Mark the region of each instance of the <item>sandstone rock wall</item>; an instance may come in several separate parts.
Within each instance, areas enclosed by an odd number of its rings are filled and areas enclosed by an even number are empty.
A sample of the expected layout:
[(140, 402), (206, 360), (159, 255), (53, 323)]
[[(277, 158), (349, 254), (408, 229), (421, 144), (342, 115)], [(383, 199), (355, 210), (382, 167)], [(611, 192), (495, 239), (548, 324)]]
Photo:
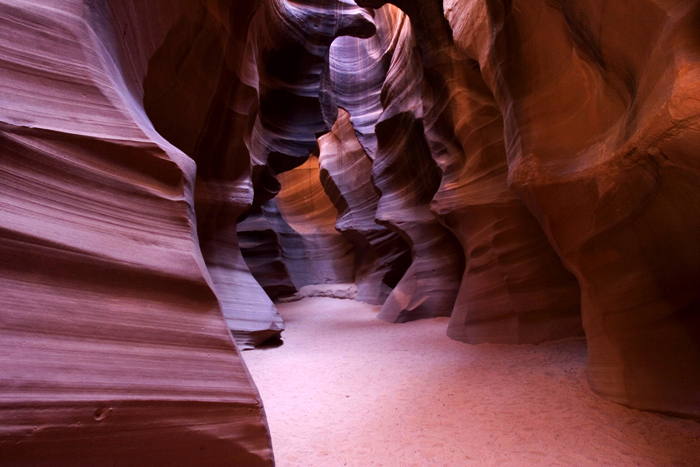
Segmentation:
[(0, 69), (0, 206), (0, 284), (1, 296), (0, 341), (3, 348), (0, 363), (0, 452), (4, 465), (122, 465), (129, 464), (208, 465), (272, 465), (271, 449), (261, 403), (223, 320), (213, 284), (198, 247), (194, 209), (195, 163), (155, 131), (142, 106), (143, 88), (148, 62), (171, 30), (188, 12), (188, 2), (64, 2), (0, 1), (0, 54), (4, 64)]
[(467, 264), (448, 330), (449, 337), (471, 343), (537, 343), (548, 340), (582, 335), (578, 284), (574, 276), (565, 269), (534, 217), (508, 186), (506, 153), (503, 137), (503, 119), (495, 100), (479, 74), (478, 64), (456, 48), (439, 2), (424, 2), (419, 5), (404, 7), (411, 17), (423, 66), (424, 86), (421, 96), (425, 136), (432, 155), (442, 171), (441, 184), (431, 203), (431, 208), (458, 238), (465, 253)]
[[(576, 278), (565, 270), (534, 218), (507, 185), (507, 173), (501, 114), (492, 95), (480, 76), (476, 62), (457, 50), (440, 5), (434, 2), (408, 3), (400, 4), (406, 13), (386, 4), (378, 11), (375, 20), (379, 34), (389, 30), (395, 39), (378, 43), (391, 45), (381, 50), (392, 59), (379, 61), (391, 65), (386, 69), (364, 65), (370, 70), (381, 70), (385, 73), (363, 83), (372, 90), (378, 87), (374, 82), (382, 80), (380, 95), (383, 121), (375, 126), (377, 132), (386, 132), (396, 141), (413, 133), (408, 152), (398, 144), (393, 152), (374, 151), (378, 169), (394, 159), (410, 161), (406, 154), (420, 152), (428, 165), (419, 171), (423, 180), (428, 180), (431, 169), (438, 186), (425, 190), (423, 212), (427, 223), (443, 222), (453, 232), (462, 247), (444, 248), (455, 240), (438, 225), (432, 229), (442, 254), (434, 253), (428, 264), (446, 264), (457, 259), (463, 250), (466, 257), (465, 274), (459, 268), (427, 270), (438, 281), (459, 286), (459, 295), (444, 313), (452, 318), (447, 334), (456, 339), (474, 343), (530, 343), (582, 334)], [(360, 106), (352, 104), (369, 100), (352, 73), (343, 71), (351, 61), (342, 56), (360, 52), (370, 56), (368, 48), (350, 47), (356, 39), (344, 38), (335, 60), (331, 49), (331, 65), (335, 64), (339, 94), (361, 116)], [(384, 170), (400, 179), (411, 179), (407, 174), (400, 174), (395, 162)], [(375, 141), (365, 137), (369, 132), (363, 127), (357, 132), (371, 149)], [(435, 284), (429, 284), (428, 293), (435, 296)], [(388, 209), (401, 203), (392, 201), (384, 205)], [(405, 199), (412, 195), (404, 192), (395, 197)], [(356, 128), (366, 125), (366, 118), (356, 123)], [(409, 218), (403, 212), (395, 217)], [(352, 83), (357, 97), (353, 99)]]
[[(376, 37), (369, 42), (362, 42), (352, 38), (342, 38), (331, 51), (330, 59), (332, 84), (337, 91), (339, 105), (348, 111), (359, 141), (373, 162), (371, 174), (373, 183), (381, 195), (377, 202), (375, 221), (401, 235), (411, 248), (412, 263), (385, 302), (379, 316), (388, 321), (402, 322), (421, 318), (451, 315), (464, 266), (463, 254), (457, 241), (430, 211), (428, 204), (440, 185), (440, 172), (432, 157), (423, 132), (421, 94), (423, 79), (420, 55), (415, 47), (414, 33), (409, 20), (400, 10), (387, 6), (375, 13)], [(358, 75), (358, 69), (366, 72)]]
[(299, 165), (317, 148), (316, 135), (329, 129), (335, 117), (332, 96), (324, 88), (328, 47), (337, 36), (347, 34), (370, 36), (375, 30), (368, 12), (350, 3), (308, 1), (291, 3), (281, 0), (240, 2), (192, 2), (150, 62), (145, 82), (145, 107), (158, 131), (196, 161), (198, 170), (196, 201), (199, 241), (227, 321), (239, 344), (248, 349), (280, 334), (283, 324), (272, 302), (252, 276), (240, 252), (237, 235), (237, 220), (251, 209), (255, 212), (280, 190), (276, 175)]
[[(612, 400), (646, 409), (697, 415), (700, 361), (698, 350), (698, 257), (693, 238), (697, 236), (697, 134), (698, 2), (618, 2), (614, 6), (603, 1), (545, 2), (426, 1), (398, 0), (393, 3), (409, 16), (416, 43), (398, 39), (393, 45), (392, 63), (411, 63), (397, 72), (388, 71), (381, 96), (384, 121), (408, 109), (406, 120), (391, 127), (392, 142), (422, 132), (441, 173), (441, 184), (430, 206), (458, 236), (466, 252), (467, 268), (449, 330), (451, 336), (474, 342), (487, 341), (526, 342), (577, 334), (575, 284), (554, 256), (551, 246), (580, 284), (583, 320), (589, 345), (589, 379), (594, 390)], [(358, 0), (358, 5), (386, 9), (383, 0)], [(375, 134), (382, 134), (382, 122), (377, 123)], [(412, 118), (423, 126), (417, 133)], [(368, 132), (358, 124), (359, 137)]]
[[(273, 301), (283, 297), (290, 297), (295, 295), (298, 290), (291, 278), (285, 262), (284, 253), (276, 230), (266, 216), (268, 210), (259, 209), (249, 212), (244, 220), (238, 223), (237, 231), (241, 252), (252, 275)], [(267, 203), (272, 204), (273, 200)]]
[(284, 221), (298, 237), (294, 248), (288, 248), (286, 258), (291, 277), (298, 289), (307, 285), (322, 284), (353, 283), (355, 279), (355, 251), (352, 244), (334, 227), (338, 212), (325, 192), (320, 179), (319, 158), (312, 155), (302, 166), (278, 175), (282, 188), (274, 200)]
[(582, 310), (589, 350), (589, 380), (594, 391), (615, 401), (640, 408), (693, 415), (700, 415), (700, 287), (700, 250), (696, 239), (700, 230), (698, 177), (700, 160), (697, 156), (700, 125), (698, 108), (700, 58), (697, 31), (700, 6), (697, 2), (624, 1), (613, 4), (602, 1), (514, 2), (446, 1), (446, 12), (459, 48), (479, 63), (481, 73), (504, 115), (504, 130), (510, 186), (529, 207), (569, 270), (575, 274), (582, 288)]
[(392, 321), (451, 315), (448, 335), (467, 342), (529, 343), (581, 334), (581, 315), (589, 347), (589, 380), (594, 391), (614, 401), (644, 409), (700, 417), (700, 182), (700, 49), (698, 0), (583, 0), (535, 2), (523, 0), (396, 0), (392, 6), (381, 0), (316, 0), (36, 1), (0, 0), (0, 185), (0, 292), (0, 335), (6, 358), (0, 360), (0, 450), (18, 465), (61, 459), (67, 465), (92, 465), (105, 459), (213, 465), (271, 465), (272, 457), (260, 401), (231, 340), (227, 326), (242, 346), (251, 347), (279, 334), (284, 325), (268, 295), (318, 282), (358, 282), (358, 298), (383, 305), (380, 317)]
[(249, 348), (279, 334), (283, 328), (283, 323), (271, 301), (251, 275), (240, 253), (236, 231), (238, 217), (252, 205), (254, 192), (251, 180), (251, 159), (246, 144), (251, 119), (257, 104), (256, 90), (244, 81), (244, 57), (248, 36), (248, 25), (263, 2), (246, 2), (240, 5), (221, 3), (215, 7), (198, 2), (190, 2), (151, 59), (144, 82), (144, 107), (158, 132), (192, 158), (197, 163), (197, 181), (195, 195), (199, 243), (229, 327), (242, 347)]
[(410, 264), (410, 252), (407, 244), (399, 235), (375, 221), (377, 207), (380, 197), (372, 183), (372, 163), (357, 139), (348, 113), (340, 108), (338, 119), (331, 131), (319, 139), (320, 153), (320, 178), (326, 193), (338, 212), (334, 227), (340, 232), (353, 244), (356, 256), (355, 269), (355, 280), (358, 289), (357, 300), (379, 305), (383, 304)]

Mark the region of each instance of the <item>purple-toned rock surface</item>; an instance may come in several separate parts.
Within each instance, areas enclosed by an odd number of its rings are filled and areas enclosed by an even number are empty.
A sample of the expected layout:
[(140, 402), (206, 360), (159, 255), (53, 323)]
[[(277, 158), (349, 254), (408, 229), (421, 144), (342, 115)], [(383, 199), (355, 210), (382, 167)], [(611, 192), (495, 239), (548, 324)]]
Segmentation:
[(410, 264), (410, 252), (407, 244), (399, 235), (374, 221), (380, 196), (371, 181), (372, 162), (368, 157), (356, 137), (347, 112), (339, 108), (339, 117), (331, 131), (319, 139), (320, 153), (320, 175), (324, 190), (338, 211), (335, 227), (354, 245), (356, 254), (355, 279), (357, 286), (357, 300), (382, 305)]
[(305, 0), (0, 1), (0, 449), (0, 458), (8, 465), (273, 465), (273, 455), (261, 403), (230, 334), (246, 349), (280, 335), (284, 326), (272, 300), (313, 284), (304, 293), (354, 297), (382, 305), (379, 317), (392, 322), (451, 315), (447, 335), (466, 342), (531, 343), (577, 335), (586, 330), (591, 388), (608, 399), (637, 408), (700, 418), (700, 53), (698, 0), (553, 0), (545, 3), (522, 0)]
[[(375, 13), (376, 37), (366, 43), (345, 37), (330, 51), (331, 77), (338, 92), (338, 102), (349, 111), (360, 142), (373, 161), (371, 174), (373, 183), (381, 194), (375, 213), (375, 220), (402, 236), (411, 248), (412, 263), (385, 302), (379, 316), (385, 320), (399, 322), (451, 314), (464, 268), (463, 252), (456, 238), (442, 225), (430, 210), (430, 201), (439, 187), (441, 174), (432, 156), (423, 131), (421, 97), (423, 78), (421, 63), (410, 22), (406, 16), (396, 8), (386, 7)], [(358, 69), (365, 70), (363, 74), (357, 73)]]
[(323, 90), (325, 59), (328, 48), (335, 37), (347, 34), (367, 36), (375, 32), (369, 13), (355, 5), (339, 1), (321, 3), (313, 0), (292, 4), (281, 0), (253, 2), (224, 2), (216, 7), (206, 7), (194, 2), (171, 30), (151, 60), (145, 82), (145, 107), (156, 129), (197, 163), (198, 186), (196, 201), (199, 241), (229, 327), (239, 343), (248, 349), (280, 334), (283, 324), (272, 302), (252, 276), (240, 253), (237, 236), (236, 220), (252, 206), (256, 209), (280, 190), (274, 175), (301, 163), (316, 146), (316, 134), (330, 128), (334, 116), (323, 113), (327, 93)]
[(142, 85), (151, 59), (179, 22), (188, 21), (193, 11), (210, 20), (221, 12), (194, 2), (86, 2), (69, 0), (60, 2), (0, 2), (0, 83), (0, 186), (0, 336), (0, 455), (3, 465), (91, 466), (96, 465), (272, 465), (271, 447), (260, 400), (227, 329), (213, 283), (198, 246), (194, 208), (195, 162), (155, 131), (144, 110)]
[(248, 213), (246, 218), (237, 224), (237, 231), (241, 252), (252, 275), (263, 288), (269, 297), (274, 301), (282, 297), (294, 296), (298, 291), (291, 278), (284, 259), (282, 247), (277, 233), (261, 208)]

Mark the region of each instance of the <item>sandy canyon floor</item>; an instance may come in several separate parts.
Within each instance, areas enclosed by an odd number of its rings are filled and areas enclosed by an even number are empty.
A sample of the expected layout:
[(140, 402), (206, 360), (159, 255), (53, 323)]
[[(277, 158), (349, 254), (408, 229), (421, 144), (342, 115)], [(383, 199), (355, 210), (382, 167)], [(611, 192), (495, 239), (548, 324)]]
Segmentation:
[(641, 466), (700, 467), (700, 423), (628, 409), (603, 400), (589, 390), (585, 377), (586, 349), (584, 340), (571, 340), (534, 346), (466, 345), (446, 338), (446, 318), (390, 325), (374, 318), (379, 308), (354, 301), (325, 298), (307, 298), (301, 301), (278, 305), (287, 326), (281, 347), (244, 352), (244, 356), (264, 401), (278, 467), (392, 466)]

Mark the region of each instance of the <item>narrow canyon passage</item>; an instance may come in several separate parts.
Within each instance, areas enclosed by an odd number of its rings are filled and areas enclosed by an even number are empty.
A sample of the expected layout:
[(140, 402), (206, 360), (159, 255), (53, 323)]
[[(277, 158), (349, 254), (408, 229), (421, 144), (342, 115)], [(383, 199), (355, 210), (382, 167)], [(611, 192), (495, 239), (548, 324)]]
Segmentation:
[(582, 338), (530, 346), (470, 345), (449, 340), (445, 335), (448, 318), (438, 318), (397, 325), (375, 319), (380, 307), (354, 301), (325, 298), (306, 298), (301, 301), (277, 305), (287, 325), (282, 346), (242, 353), (264, 402), (277, 466), (482, 466), (700, 466), (700, 423), (629, 409), (604, 400), (591, 392), (585, 379), (586, 345)]
[[(0, 467), (72, 467), (597, 466), (700, 467), (700, 0), (0, 0)], [(333, 288), (336, 299), (318, 297)]]

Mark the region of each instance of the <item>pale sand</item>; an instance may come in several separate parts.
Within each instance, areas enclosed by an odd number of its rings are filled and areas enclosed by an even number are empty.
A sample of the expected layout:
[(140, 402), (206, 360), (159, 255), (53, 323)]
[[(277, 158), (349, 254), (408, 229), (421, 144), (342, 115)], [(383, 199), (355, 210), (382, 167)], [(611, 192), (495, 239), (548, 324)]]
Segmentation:
[(606, 401), (591, 393), (585, 379), (585, 341), (577, 340), (533, 346), (470, 346), (445, 338), (446, 318), (402, 324), (387, 324), (374, 318), (379, 308), (352, 301), (323, 298), (307, 298), (301, 301), (278, 305), (287, 326), (282, 347), (243, 353), (264, 401), (278, 467), (397, 466), (700, 466), (700, 423), (628, 409)]

